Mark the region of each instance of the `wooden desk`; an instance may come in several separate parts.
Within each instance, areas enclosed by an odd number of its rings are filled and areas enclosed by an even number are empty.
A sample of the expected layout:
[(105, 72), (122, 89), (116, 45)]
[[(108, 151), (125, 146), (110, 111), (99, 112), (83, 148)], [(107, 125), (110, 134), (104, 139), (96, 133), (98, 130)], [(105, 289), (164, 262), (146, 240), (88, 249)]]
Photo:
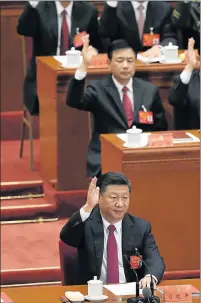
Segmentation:
[[(64, 295), (65, 291), (79, 291), (85, 295), (87, 294), (87, 286), (41, 286), (39, 287), (27, 287), (7, 288), (3, 288), (2, 291), (6, 293), (16, 303), (59, 303), (60, 296)], [(162, 281), (160, 285), (178, 285), (191, 284), (200, 290), (200, 279), (190, 279), (188, 280), (180, 280)], [(120, 297), (116, 297), (108, 291), (104, 290), (104, 294), (108, 295), (109, 299), (112, 299), (112, 301), (118, 301)], [(192, 303), (198, 303), (199, 297), (198, 299), (194, 298)], [(111, 300), (105, 301), (110, 302)]]
[[(129, 211), (132, 214), (146, 219), (151, 222), (154, 234), (161, 253), (164, 258), (166, 265), (166, 271), (189, 270), (200, 269), (200, 236), (199, 229), (200, 219), (199, 215), (200, 205), (200, 165), (200, 147), (199, 143), (176, 144), (172, 147), (164, 148), (151, 148), (147, 147), (138, 149), (128, 149), (123, 147), (123, 141), (113, 134), (101, 135), (102, 155), (102, 169), (103, 173), (110, 171), (116, 171), (124, 173), (132, 183), (132, 192)], [(199, 137), (199, 131), (192, 131), (193, 134)]]
[[(65, 69), (61, 67), (60, 63), (52, 57), (37, 57), (37, 86), (40, 103), (40, 136), (41, 174), (44, 180), (56, 182), (56, 186), (57, 190), (69, 190), (86, 189), (88, 185), (85, 177), (86, 173), (86, 158), (91, 132), (91, 119), (88, 113), (69, 108), (66, 104), (66, 97), (70, 78), (74, 76), (75, 69)], [(181, 72), (184, 67), (184, 63), (176, 65), (167, 64), (145, 64), (137, 60), (136, 67), (137, 72), (148, 73), (151, 82), (159, 86), (161, 90), (161, 95), (163, 99), (167, 117), (171, 125), (172, 121), (172, 108), (167, 101), (167, 90), (172, 84), (172, 78), (175, 73)], [(107, 75), (110, 71), (108, 66), (90, 67), (87, 79), (98, 79), (103, 76)]]

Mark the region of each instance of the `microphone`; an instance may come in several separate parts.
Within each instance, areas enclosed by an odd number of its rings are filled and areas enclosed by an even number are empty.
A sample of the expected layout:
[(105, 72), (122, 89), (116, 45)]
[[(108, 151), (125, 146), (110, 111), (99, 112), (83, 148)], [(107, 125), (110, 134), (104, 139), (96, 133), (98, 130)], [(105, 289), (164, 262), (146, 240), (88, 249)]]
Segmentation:
[(153, 297), (154, 295), (154, 288), (153, 277), (151, 272), (149, 268), (146, 263), (141, 256), (137, 248), (135, 248), (136, 255), (139, 257), (140, 257), (141, 260), (143, 264), (144, 264), (148, 271), (151, 277), (150, 287), (152, 295)]
[(142, 293), (146, 301), (147, 303), (147, 301), (153, 303), (160, 303), (160, 301), (159, 297), (153, 296), (151, 292), (150, 288), (146, 287), (142, 290)]
[(143, 287), (142, 293), (145, 299), (146, 298), (149, 300), (152, 296), (152, 294), (150, 288), (146, 287), (144, 289)]
[(146, 303), (145, 301), (146, 299), (139, 296), (139, 280), (138, 275), (134, 268), (133, 268), (131, 263), (128, 258), (127, 255), (124, 254), (123, 256), (128, 263), (131, 267), (136, 277), (136, 297), (131, 298), (133, 297), (127, 299), (127, 303)]
[(125, 259), (128, 263), (132, 269), (136, 277), (136, 297), (139, 297), (139, 280), (137, 272), (136, 272), (128, 258), (127, 255), (124, 254), (124, 257)]

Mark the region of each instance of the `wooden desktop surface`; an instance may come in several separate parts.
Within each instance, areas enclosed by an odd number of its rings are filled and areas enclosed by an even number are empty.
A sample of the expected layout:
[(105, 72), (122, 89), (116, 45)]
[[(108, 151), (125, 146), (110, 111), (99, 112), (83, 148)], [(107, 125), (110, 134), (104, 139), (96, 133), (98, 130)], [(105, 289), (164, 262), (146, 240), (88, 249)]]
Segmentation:
[[(4, 288), (3, 287), (2, 292), (4, 292), (16, 303), (57, 303), (61, 302), (60, 300), (60, 296), (63, 296), (66, 291), (79, 291), (85, 295), (87, 294), (87, 285), (81, 286), (40, 286), (26, 287)], [(190, 284), (194, 286), (198, 289), (200, 289), (200, 279), (187, 279), (183, 280), (174, 280), (162, 281), (159, 285), (177, 285)], [(117, 297), (110, 292), (104, 289), (104, 294), (109, 296), (109, 300), (105, 302), (118, 301), (126, 301), (125, 297), (120, 300), (120, 297)], [(199, 298), (194, 298), (192, 303), (198, 303)], [(159, 295), (158, 293), (155, 295)]]
[[(127, 148), (123, 146), (124, 142), (118, 137), (117, 138), (117, 134), (103, 134), (105, 135), (101, 135), (102, 140), (106, 140), (112, 142), (113, 145), (122, 150), (127, 150), (128, 152), (132, 151), (132, 152), (136, 151), (137, 152), (142, 149), (146, 151), (147, 150), (153, 150), (160, 149), (160, 151), (161, 153), (163, 149), (166, 149), (167, 151), (167, 147), (148, 147), (148, 146), (141, 148), (135, 149), (131, 148)], [(174, 144), (173, 146), (169, 147), (168, 146), (168, 151), (171, 149), (180, 149), (184, 147), (185, 148), (197, 147), (198, 149), (200, 146), (200, 142), (187, 142), (189, 143), (184, 143)], [(182, 133), (187, 132), (191, 133), (192, 134), (198, 138), (200, 138), (200, 131), (198, 130), (194, 130), (176, 131), (171, 131), (167, 131), (174, 134), (175, 133), (181, 133), (181, 137), (182, 137)], [(166, 134), (168, 132), (166, 131), (164, 132), (155, 132), (152, 134), (158, 134), (156, 133), (164, 134), (162, 133)]]
[[(182, 62), (178, 64), (167, 64), (155, 63), (147, 64), (142, 62), (137, 59), (136, 62), (136, 71), (139, 72), (147, 72), (156, 73), (160, 72), (164, 73), (169, 72), (180, 72), (184, 69), (185, 63), (186, 62)], [(60, 62), (53, 58), (55, 57), (46, 56), (47, 57), (43, 56), (44, 57), (39, 57), (36, 59), (41, 61), (50, 68), (54, 70), (57, 70), (59, 74), (72, 75), (74, 75), (75, 69), (76, 68), (64, 68), (62, 67)], [(106, 64), (102, 66), (90, 66), (89, 70), (89, 74), (94, 75), (92, 74), (97, 74), (104, 75), (110, 72), (109, 68)], [(184, 52), (183, 50), (179, 50), (179, 54)]]

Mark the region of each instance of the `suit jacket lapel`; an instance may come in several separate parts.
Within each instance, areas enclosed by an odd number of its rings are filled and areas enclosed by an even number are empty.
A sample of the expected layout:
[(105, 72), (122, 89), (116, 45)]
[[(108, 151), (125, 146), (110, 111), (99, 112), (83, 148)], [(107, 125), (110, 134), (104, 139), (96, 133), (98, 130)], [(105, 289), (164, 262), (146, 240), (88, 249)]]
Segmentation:
[(76, 28), (79, 28), (78, 24), (79, 20), (79, 10), (78, 10), (76, 2), (73, 2), (73, 5), (71, 19), (71, 25), (70, 40), (70, 45), (74, 44), (73, 43), (73, 39), (76, 33)]
[(134, 224), (131, 220), (128, 214), (126, 214), (122, 222), (122, 252), (124, 268), (125, 276), (127, 281), (129, 281), (129, 267), (127, 262), (125, 259), (124, 255), (126, 255), (129, 259), (130, 253), (130, 252), (134, 251), (135, 243), (134, 230)]
[(47, 19), (47, 24), (49, 24), (50, 28), (50, 33), (53, 37), (56, 42), (56, 46), (57, 45), (58, 37), (58, 20), (57, 11), (56, 7), (55, 2), (52, 2), (48, 3), (47, 15), (48, 21)]
[(95, 250), (95, 254), (97, 262), (97, 276), (100, 277), (102, 262), (103, 258), (104, 240), (104, 233), (103, 224), (99, 208), (98, 206), (97, 208), (95, 208), (91, 216), (90, 217), (90, 224), (92, 229), (94, 241)]
[(116, 119), (118, 119), (120, 124), (122, 124), (124, 128), (128, 129), (128, 124), (124, 111), (122, 103), (120, 98), (119, 93), (112, 79), (112, 78), (111, 74), (108, 79), (108, 82), (106, 86), (106, 95), (107, 93), (110, 97), (111, 102), (112, 100), (112, 105), (114, 105), (116, 109), (118, 114), (116, 115)]
[(83, 26), (85, 27), (85, 20), (86, 12), (82, 10), (83, 6), (80, 6), (80, 1), (74, 1), (73, 4), (71, 20), (71, 26), (70, 41), (70, 45), (73, 45), (73, 41), (75, 34), (76, 36), (76, 31), (78, 28), (79, 32), (81, 32), (83, 31), (82, 25)]
[[(141, 44), (141, 40), (139, 36), (138, 25), (137, 23), (134, 9), (130, 1), (124, 1), (119, 3), (119, 10), (117, 10), (117, 15), (120, 19), (123, 24), (123, 28), (124, 26), (126, 30), (126, 34), (130, 37), (132, 36), (135, 41), (136, 45)], [(138, 42), (137, 40), (138, 38)]]
[(155, 17), (153, 16), (155, 16), (154, 12), (153, 3), (150, 2), (152, 1), (149, 1), (147, 6), (146, 17), (144, 27), (144, 31), (142, 32), (146, 33), (150, 33), (150, 27), (152, 27), (154, 23), (154, 21), (153, 23)]
[(145, 104), (143, 104), (143, 99), (144, 93), (143, 89), (140, 87), (139, 86), (135, 78), (133, 78), (133, 85), (134, 101), (134, 123), (138, 122), (139, 118), (138, 120), (138, 112), (141, 110), (143, 110), (141, 106)]

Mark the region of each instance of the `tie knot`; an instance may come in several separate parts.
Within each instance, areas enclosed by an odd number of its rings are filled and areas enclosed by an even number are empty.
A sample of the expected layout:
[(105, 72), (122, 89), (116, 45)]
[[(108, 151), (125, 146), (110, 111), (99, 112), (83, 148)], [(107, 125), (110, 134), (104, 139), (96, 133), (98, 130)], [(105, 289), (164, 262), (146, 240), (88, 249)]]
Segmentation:
[(66, 10), (63, 10), (61, 13), (61, 14), (64, 18), (67, 14)]
[(114, 232), (116, 229), (114, 225), (110, 225), (109, 224), (108, 229), (110, 233), (114, 233)]
[(124, 87), (123, 87), (122, 91), (125, 93), (127, 93), (128, 89), (126, 86)]
[(144, 9), (143, 2), (139, 2), (138, 8), (136, 9), (140, 10), (143, 10)]

